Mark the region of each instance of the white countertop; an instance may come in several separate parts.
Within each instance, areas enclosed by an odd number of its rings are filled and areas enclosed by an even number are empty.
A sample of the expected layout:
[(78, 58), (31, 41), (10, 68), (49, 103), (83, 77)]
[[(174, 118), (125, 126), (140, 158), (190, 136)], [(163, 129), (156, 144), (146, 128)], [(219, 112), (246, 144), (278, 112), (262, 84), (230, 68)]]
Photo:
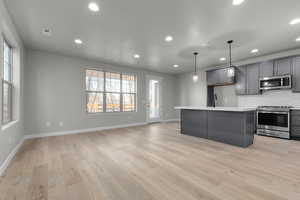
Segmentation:
[(175, 109), (180, 110), (200, 110), (217, 111), (223, 111), (236, 112), (240, 112), (255, 111), (256, 109), (257, 108), (249, 107), (208, 107), (202, 106), (204, 107), (199, 106), (201, 107), (189, 106), (177, 106), (179, 107), (175, 107)]

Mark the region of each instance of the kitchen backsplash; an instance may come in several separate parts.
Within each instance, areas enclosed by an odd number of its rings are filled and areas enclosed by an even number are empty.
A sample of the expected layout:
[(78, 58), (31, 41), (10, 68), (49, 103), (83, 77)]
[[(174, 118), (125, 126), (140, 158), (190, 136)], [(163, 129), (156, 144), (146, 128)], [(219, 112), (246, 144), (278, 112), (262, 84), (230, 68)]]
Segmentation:
[(275, 90), (271, 91), (267, 91), (265, 92), (261, 95), (256, 95), (238, 96), (238, 106), (245, 107), (255, 107), (260, 105), (273, 106), (289, 106), (300, 107), (300, 93), (294, 93), (293, 94), (291, 90)]
[(233, 85), (229, 86), (224, 86), (216, 87), (215, 89), (215, 93), (217, 96), (216, 106), (221, 106), (230, 107), (234, 106), (245, 107), (256, 107), (261, 105), (270, 106), (287, 106), (300, 107), (300, 93), (294, 93), (293, 94), (291, 90), (274, 90), (263, 92), (263, 94), (261, 95), (253, 95), (237, 96), (235, 93), (235, 87), (236, 86)]
[(214, 91), (215, 99), (215, 105), (217, 106), (232, 107), (236, 107), (238, 104), (238, 99), (235, 92), (235, 87), (230, 85), (231, 86), (221, 86), (215, 87)]

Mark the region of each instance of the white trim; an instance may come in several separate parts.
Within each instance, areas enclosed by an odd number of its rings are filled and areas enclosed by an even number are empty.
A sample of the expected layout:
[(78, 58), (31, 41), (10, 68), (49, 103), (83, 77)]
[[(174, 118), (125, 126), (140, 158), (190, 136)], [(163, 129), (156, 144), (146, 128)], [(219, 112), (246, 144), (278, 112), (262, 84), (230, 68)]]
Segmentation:
[(1, 130), (2, 128), (2, 132), (3, 131), (13, 126), (18, 123), (18, 120), (14, 120), (16, 121), (12, 121), (6, 124), (2, 125)]
[(7, 168), (12, 160), (13, 160), (14, 157), (19, 150), (22, 145), (24, 141), (24, 138), (22, 138), (20, 142), (17, 145), (10, 153), (4, 161), (0, 167), (0, 177), (3, 176), (4, 173)]
[(65, 131), (53, 132), (37, 134), (33, 134), (25, 135), (24, 138), (26, 139), (39, 138), (53, 136), (68, 135), (73, 134), (77, 134), (81, 133), (90, 132), (106, 130), (119, 128), (123, 128), (137, 126), (141, 126), (149, 124), (145, 122), (141, 122), (141, 123), (128, 124), (112, 126), (104, 127), (100, 127), (84, 129), (73, 130)]
[[(146, 105), (145, 103), (146, 109), (146, 119), (147, 123), (158, 123), (163, 121), (162, 117), (163, 115), (163, 103), (162, 99), (163, 89), (163, 82), (164, 78), (160, 76), (151, 75), (147, 74), (146, 77)], [(151, 120), (149, 116), (150, 112), (149, 91), (149, 81), (151, 80), (158, 80), (159, 82), (159, 114), (160, 114), (159, 118), (152, 119)]]
[(168, 119), (161, 121), (164, 122), (180, 122), (180, 121), (179, 117), (178, 119)]

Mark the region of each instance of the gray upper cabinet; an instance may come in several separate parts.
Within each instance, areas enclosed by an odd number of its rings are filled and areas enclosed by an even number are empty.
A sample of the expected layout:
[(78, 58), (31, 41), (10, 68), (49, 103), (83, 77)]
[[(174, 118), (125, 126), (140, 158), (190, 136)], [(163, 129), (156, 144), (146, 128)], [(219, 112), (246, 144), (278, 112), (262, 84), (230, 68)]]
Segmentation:
[(237, 96), (238, 95), (246, 95), (246, 76), (247, 78), (246, 71), (246, 66), (239, 66), (238, 68), (237, 66), (236, 73), (236, 83), (235, 88)]
[(300, 92), (300, 56), (296, 57), (293, 58), (292, 75), (292, 88), (293, 92)]
[(222, 85), (233, 84), (234, 82), (234, 72), (230, 71), (235, 69), (231, 68), (223, 68), (221, 69), (214, 70), (210, 71), (207, 71), (207, 83), (209, 86)]
[(274, 75), (278, 76), (283, 75), (291, 74), (292, 68), (292, 60), (293, 60), (290, 56), (289, 58), (285, 58), (279, 59), (274, 61)]
[(260, 94), (259, 85), (259, 80), (260, 68), (260, 64), (250, 64), (252, 65), (247, 65), (246, 69), (247, 73), (247, 94), (249, 95), (253, 95)]
[(267, 61), (260, 63), (260, 75), (261, 79), (263, 77), (270, 77), (274, 75), (274, 62), (272, 59), (271, 61)]
[(219, 75), (215, 70), (213, 71), (208, 71), (206, 72), (207, 76), (207, 85), (214, 85), (219, 82)]
[[(259, 83), (260, 78), (267, 77), (288, 75), (292, 74), (292, 92), (300, 92), (300, 56), (295, 57), (287, 57), (279, 59), (261, 62), (261, 63), (250, 64), (245, 66), (240, 66), (236, 68), (235, 74), (236, 74), (235, 78), (236, 82), (235, 89), (237, 95), (254, 95), (263, 94), (259, 88)], [(225, 71), (229, 69), (225, 68), (221, 70), (209, 71), (208, 74), (208, 85), (214, 86), (217, 85), (222, 85), (219, 83), (224, 83), (229, 81), (228, 76), (224, 75), (229, 73)]]

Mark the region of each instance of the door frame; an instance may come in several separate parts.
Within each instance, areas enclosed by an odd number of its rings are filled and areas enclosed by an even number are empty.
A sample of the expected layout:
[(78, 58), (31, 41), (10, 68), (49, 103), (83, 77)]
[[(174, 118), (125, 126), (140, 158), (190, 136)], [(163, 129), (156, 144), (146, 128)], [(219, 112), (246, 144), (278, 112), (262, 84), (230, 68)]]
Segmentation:
[[(146, 121), (147, 123), (151, 123), (162, 122), (163, 120), (163, 114), (162, 93), (162, 84), (163, 78), (159, 76), (150, 75), (146, 75), (146, 98), (145, 102), (146, 114)], [(150, 112), (149, 91), (149, 81), (151, 80), (158, 80), (159, 82), (159, 116), (160, 114), (159, 118), (152, 119), (151, 120), (149, 116)]]

